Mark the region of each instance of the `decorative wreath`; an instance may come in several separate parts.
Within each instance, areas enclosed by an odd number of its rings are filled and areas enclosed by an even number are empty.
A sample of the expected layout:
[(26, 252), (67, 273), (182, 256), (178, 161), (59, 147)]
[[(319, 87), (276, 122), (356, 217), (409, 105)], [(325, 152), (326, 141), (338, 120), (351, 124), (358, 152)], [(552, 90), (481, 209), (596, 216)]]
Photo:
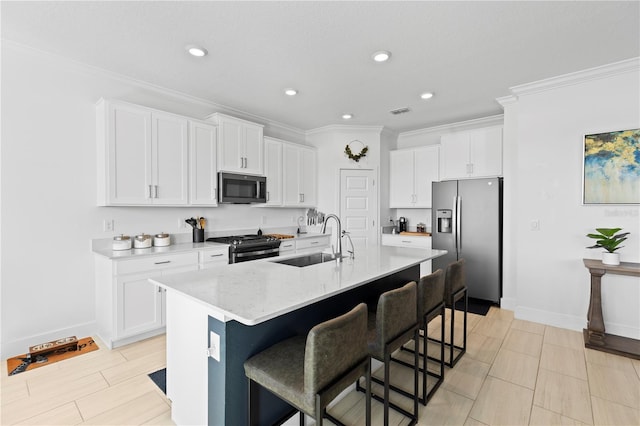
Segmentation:
[[(368, 146), (364, 146), (365, 145), (363, 143), (357, 140), (355, 140), (346, 145), (344, 153), (352, 160), (358, 163), (361, 158), (365, 157), (368, 150)], [(361, 151), (357, 154), (353, 154), (353, 153), (349, 145), (353, 143), (356, 142), (360, 143), (363, 147)]]

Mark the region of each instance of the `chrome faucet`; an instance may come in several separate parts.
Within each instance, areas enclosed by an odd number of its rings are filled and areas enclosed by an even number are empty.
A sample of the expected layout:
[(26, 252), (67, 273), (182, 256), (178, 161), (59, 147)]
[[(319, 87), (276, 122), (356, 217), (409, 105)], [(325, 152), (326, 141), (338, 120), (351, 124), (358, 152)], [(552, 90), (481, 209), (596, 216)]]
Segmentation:
[(321, 230), (324, 235), (326, 232), (327, 221), (331, 218), (335, 219), (338, 227), (337, 232), (337, 248), (338, 246), (337, 252), (334, 252), (334, 256), (336, 256), (337, 263), (342, 262), (342, 246), (341, 242), (342, 236), (341, 223), (339, 217), (334, 214), (330, 214), (325, 217), (324, 223)]
[(355, 248), (353, 244), (352, 240), (350, 236), (350, 233), (344, 230), (343, 229), (342, 234), (343, 238), (345, 235), (348, 239), (351, 247), (351, 250), (347, 250), (347, 251), (349, 254), (350, 259), (354, 259), (355, 257)]

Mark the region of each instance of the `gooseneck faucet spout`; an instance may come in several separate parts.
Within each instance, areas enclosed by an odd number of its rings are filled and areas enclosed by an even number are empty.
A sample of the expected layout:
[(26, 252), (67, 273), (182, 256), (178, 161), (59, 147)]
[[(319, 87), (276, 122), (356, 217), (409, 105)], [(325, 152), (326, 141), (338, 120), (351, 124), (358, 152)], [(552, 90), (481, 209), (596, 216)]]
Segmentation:
[(328, 220), (332, 218), (336, 221), (338, 229), (337, 230), (337, 252), (333, 254), (335, 254), (337, 262), (342, 262), (342, 248), (341, 239), (342, 241), (341, 235), (342, 231), (341, 230), (341, 223), (339, 217), (334, 214), (330, 214), (326, 216), (326, 217), (323, 225), (321, 231), (324, 235), (326, 233), (326, 229)]

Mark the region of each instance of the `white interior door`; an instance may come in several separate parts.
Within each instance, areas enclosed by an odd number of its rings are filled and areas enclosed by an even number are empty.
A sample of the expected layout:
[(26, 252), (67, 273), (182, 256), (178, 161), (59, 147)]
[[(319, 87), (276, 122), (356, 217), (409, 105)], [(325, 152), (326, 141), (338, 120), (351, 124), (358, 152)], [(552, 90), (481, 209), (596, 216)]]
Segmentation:
[[(361, 170), (341, 169), (340, 174), (341, 183), (340, 202), (340, 215), (342, 223), (342, 229), (349, 232), (357, 253), (358, 248), (363, 248), (369, 245), (378, 245), (377, 213), (378, 209), (377, 190), (375, 183), (375, 170)], [(343, 243), (343, 252), (349, 248), (348, 239), (344, 238)]]

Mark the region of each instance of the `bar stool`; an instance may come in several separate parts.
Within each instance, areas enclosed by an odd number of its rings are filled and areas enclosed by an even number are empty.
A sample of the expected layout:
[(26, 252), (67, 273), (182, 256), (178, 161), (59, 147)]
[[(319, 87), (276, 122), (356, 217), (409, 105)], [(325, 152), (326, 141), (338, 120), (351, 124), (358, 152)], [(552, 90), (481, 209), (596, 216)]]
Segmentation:
[[(410, 413), (390, 401), (389, 397), (390, 385), (390, 368), (391, 354), (400, 348), (404, 344), (413, 339), (417, 342), (418, 334), (418, 327), (416, 311), (417, 302), (416, 283), (410, 282), (403, 287), (385, 292), (378, 298), (376, 313), (369, 313), (369, 353), (371, 357), (384, 362), (384, 381), (372, 377), (372, 380), (384, 385), (384, 398), (371, 392), (371, 397), (384, 403), (384, 426), (389, 426), (389, 407), (412, 419), (408, 425), (415, 425), (418, 419), (418, 352), (414, 352), (414, 394), (410, 395), (414, 403), (414, 412)], [(357, 389), (362, 390), (358, 382)]]
[(367, 305), (362, 303), (345, 314), (314, 326), (306, 336), (297, 336), (276, 344), (245, 361), (244, 366), (249, 386), (249, 425), (255, 424), (255, 411), (252, 406), (252, 395), (257, 384), (265, 388), (300, 411), (300, 425), (304, 425), (304, 413), (316, 419), (316, 424), (322, 426), (324, 416), (339, 425), (343, 425), (326, 412), (326, 407), (338, 394), (365, 375), (366, 386), (366, 426), (371, 425), (370, 374), (370, 360), (367, 347)]
[[(445, 362), (447, 366), (452, 367), (459, 361), (466, 351), (467, 341), (467, 324), (468, 302), (467, 291), (464, 268), (465, 259), (461, 259), (447, 266), (445, 276), (445, 306), (451, 310), (450, 332), (449, 357), (449, 361)], [(455, 305), (457, 301), (464, 298), (463, 346), (456, 346), (454, 338), (455, 320)], [(461, 351), (454, 358), (454, 349)], [(444, 332), (441, 337), (444, 341)]]
[[(442, 383), (444, 379), (445, 363), (444, 356), (445, 346), (444, 339), (440, 339), (440, 359), (435, 358), (428, 356), (428, 326), (429, 322), (441, 315), (441, 336), (445, 335), (445, 275), (441, 268), (438, 270), (428, 275), (421, 278), (417, 287), (417, 311), (419, 328), (423, 331), (423, 352), (418, 353), (423, 359), (422, 366), (419, 371), (423, 373), (422, 388), (422, 395), (419, 401), (425, 406)], [(427, 366), (427, 358), (436, 361), (440, 364), (440, 370), (439, 374), (428, 371)], [(427, 375), (438, 379), (431, 390), (427, 394)], [(419, 349), (418, 341), (414, 341), (414, 349), (403, 346), (402, 349), (409, 352), (414, 352)], [(392, 358), (392, 360), (408, 367), (413, 367), (410, 363), (400, 359)]]

